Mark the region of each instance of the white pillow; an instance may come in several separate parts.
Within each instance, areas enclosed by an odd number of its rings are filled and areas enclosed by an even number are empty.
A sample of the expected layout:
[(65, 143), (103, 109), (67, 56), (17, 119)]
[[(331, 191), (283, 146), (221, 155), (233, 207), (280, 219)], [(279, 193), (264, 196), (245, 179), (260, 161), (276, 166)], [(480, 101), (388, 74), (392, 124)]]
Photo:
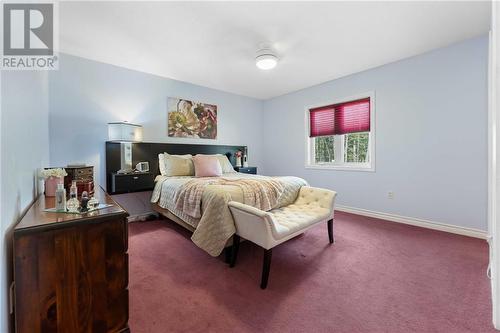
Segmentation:
[(232, 165), (226, 155), (219, 154), (215, 155), (218, 157), (220, 164), (222, 168), (222, 172), (225, 173), (236, 173), (233, 166)]
[(160, 174), (164, 176), (165, 176), (167, 172), (166, 171), (165, 160), (164, 155), (165, 154), (161, 153), (159, 155), (158, 153), (159, 168)]
[(194, 171), (194, 167), (192, 159), (192, 155), (188, 154), (184, 155), (171, 155), (167, 153), (163, 153), (164, 164), (164, 168), (165, 176), (194, 176), (195, 172)]
[(183, 155), (171, 155), (168, 153), (164, 153), (162, 154), (158, 154), (158, 162), (160, 169), (160, 174), (163, 176), (194, 176), (193, 156), (189, 154)]

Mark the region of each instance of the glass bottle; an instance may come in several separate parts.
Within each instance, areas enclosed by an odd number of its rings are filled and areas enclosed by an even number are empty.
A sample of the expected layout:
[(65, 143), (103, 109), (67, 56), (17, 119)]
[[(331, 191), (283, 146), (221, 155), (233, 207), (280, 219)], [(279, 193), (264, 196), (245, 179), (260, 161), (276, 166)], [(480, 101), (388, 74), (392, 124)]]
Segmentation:
[(73, 197), (69, 199), (66, 204), (68, 213), (69, 212), (74, 213), (78, 212), (79, 204), (80, 206), (78, 199), (77, 199), (74, 197)]
[(88, 203), (89, 210), (93, 210), (97, 208), (99, 205), (99, 201), (93, 196), (92, 196)]
[(61, 212), (65, 212), (66, 210), (66, 191), (64, 187), (64, 184), (57, 184), (57, 189), (55, 193), (56, 207), (56, 211)]
[(80, 204), (77, 198), (77, 190), (76, 181), (73, 181), (71, 186), (70, 189), (70, 198), (67, 202), (66, 205), (67, 211), (71, 212), (73, 213), (78, 212), (78, 207), (79, 209)]
[(70, 188), (70, 198), (74, 197), (77, 198), (78, 198), (78, 191), (76, 183), (76, 181), (72, 181), (72, 184)]
[(80, 205), (80, 212), (87, 212), (89, 209), (88, 204), (89, 200), (88, 193), (87, 191), (83, 191), (81, 196)]

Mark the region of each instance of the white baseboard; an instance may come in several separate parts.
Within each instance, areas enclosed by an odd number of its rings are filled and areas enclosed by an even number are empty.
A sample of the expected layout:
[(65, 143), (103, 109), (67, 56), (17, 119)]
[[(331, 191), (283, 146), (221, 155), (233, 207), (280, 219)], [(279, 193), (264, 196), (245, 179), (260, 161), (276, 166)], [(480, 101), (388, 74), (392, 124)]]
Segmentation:
[(409, 217), (386, 213), (351, 207), (340, 205), (336, 205), (335, 210), (364, 216), (371, 217), (388, 221), (400, 223), (436, 230), (457, 234), (477, 238), (488, 240), (489, 236), (486, 231), (470, 228), (451, 225), (427, 220), (417, 218)]

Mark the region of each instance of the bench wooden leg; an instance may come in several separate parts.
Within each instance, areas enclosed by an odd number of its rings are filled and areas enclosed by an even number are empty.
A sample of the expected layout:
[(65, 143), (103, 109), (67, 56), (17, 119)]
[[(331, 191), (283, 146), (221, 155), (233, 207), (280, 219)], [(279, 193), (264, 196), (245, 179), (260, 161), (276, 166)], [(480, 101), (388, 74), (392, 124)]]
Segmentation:
[(327, 223), (328, 227), (328, 231), (329, 239), (330, 244), (333, 244), (335, 242), (333, 234), (333, 219), (329, 219)]
[(237, 259), (237, 256), (239, 248), (240, 240), (240, 236), (235, 234), (234, 233), (233, 238), (232, 253), (231, 257), (230, 266), (231, 268), (234, 267)]
[(272, 254), (272, 249), (264, 249), (264, 257), (263, 264), (261, 282), (261, 286), (260, 284), (261, 289), (266, 289), (268, 282), (269, 275), (271, 262)]
[(229, 246), (224, 249), (224, 261), (226, 264), (230, 264), (231, 262), (233, 250), (233, 246)]

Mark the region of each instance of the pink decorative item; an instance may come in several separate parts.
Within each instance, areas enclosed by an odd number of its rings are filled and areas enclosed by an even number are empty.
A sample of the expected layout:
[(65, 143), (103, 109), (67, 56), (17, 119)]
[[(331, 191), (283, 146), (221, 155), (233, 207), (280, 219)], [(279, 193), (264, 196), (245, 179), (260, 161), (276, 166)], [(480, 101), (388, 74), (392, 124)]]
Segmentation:
[(219, 160), (216, 156), (197, 155), (193, 157), (193, 161), (195, 170), (195, 177), (217, 177), (222, 175), (222, 169)]
[(57, 184), (63, 184), (64, 182), (64, 177), (50, 177), (46, 179), (45, 180), (45, 196), (50, 197), (54, 197), (57, 188)]
[(237, 151), (235, 154), (236, 158), (236, 167), (241, 167), (242, 165), (242, 153), (241, 151)]

